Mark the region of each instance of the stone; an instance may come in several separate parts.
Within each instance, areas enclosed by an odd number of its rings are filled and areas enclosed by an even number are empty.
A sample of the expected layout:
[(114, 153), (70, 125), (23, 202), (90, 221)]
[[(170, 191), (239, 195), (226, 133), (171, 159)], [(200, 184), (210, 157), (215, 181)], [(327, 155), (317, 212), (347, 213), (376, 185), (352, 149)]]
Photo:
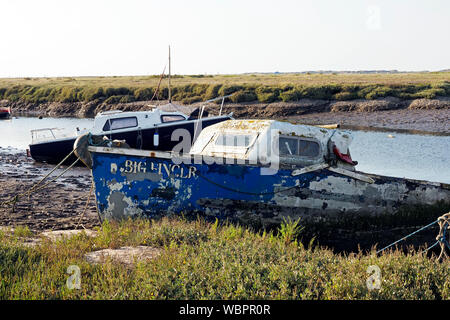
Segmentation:
[(85, 258), (89, 263), (96, 264), (103, 263), (110, 259), (116, 262), (124, 264), (127, 266), (132, 266), (136, 260), (136, 262), (149, 261), (155, 258), (160, 255), (161, 249), (156, 248), (147, 246), (142, 246), (132, 247), (129, 246), (116, 249), (105, 249), (92, 252), (85, 254)]
[(81, 229), (77, 230), (59, 230), (43, 232), (40, 235), (49, 239), (53, 241), (59, 240), (65, 238), (67, 239), (72, 237), (76, 235), (84, 233), (85, 234), (89, 237), (93, 237), (97, 236), (97, 232), (87, 229)]

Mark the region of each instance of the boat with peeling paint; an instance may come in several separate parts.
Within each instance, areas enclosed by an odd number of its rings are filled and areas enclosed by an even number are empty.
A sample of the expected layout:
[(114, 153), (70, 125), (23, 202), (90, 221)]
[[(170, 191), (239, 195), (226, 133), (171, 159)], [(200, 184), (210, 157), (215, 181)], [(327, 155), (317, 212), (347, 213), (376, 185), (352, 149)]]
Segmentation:
[(197, 215), (234, 221), (257, 226), (268, 226), (282, 222), (287, 217), (313, 223), (337, 222), (387, 215), (394, 215), (404, 207), (450, 202), (450, 188), (447, 184), (383, 176), (355, 171), (356, 162), (351, 158), (349, 147), (352, 139), (349, 132), (271, 120), (229, 120), (204, 128), (188, 152), (182, 152), (183, 140), (176, 152), (147, 151), (135, 149), (92, 145), (87, 147), (95, 188), (95, 193), (99, 215), (104, 219), (121, 219), (134, 216), (157, 217), (165, 215)]

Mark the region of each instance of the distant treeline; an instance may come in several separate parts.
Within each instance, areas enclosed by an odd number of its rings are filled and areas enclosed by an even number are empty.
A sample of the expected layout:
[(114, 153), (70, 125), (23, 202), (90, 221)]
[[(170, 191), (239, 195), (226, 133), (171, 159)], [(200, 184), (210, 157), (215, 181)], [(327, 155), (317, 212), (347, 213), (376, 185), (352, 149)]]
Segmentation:
[[(313, 99), (335, 100), (372, 99), (390, 96), (403, 99), (432, 98), (439, 96), (450, 96), (450, 81), (427, 84), (337, 84), (303, 85), (266, 85), (244, 84), (240, 85), (220, 84), (196, 84), (180, 85), (172, 87), (172, 99), (187, 104), (203, 101), (225, 95), (233, 95), (227, 100), (236, 103), (247, 102), (256, 102), (267, 103), (280, 101), (291, 102), (306, 98)], [(56, 102), (79, 102), (100, 101), (108, 104), (117, 103), (127, 103), (137, 101), (147, 101), (153, 98), (163, 100), (168, 99), (168, 86), (160, 87), (155, 96), (156, 87), (123, 87), (81, 86), (65, 86), (55, 87), (19, 84), (0, 88), (0, 99), (35, 103)]]

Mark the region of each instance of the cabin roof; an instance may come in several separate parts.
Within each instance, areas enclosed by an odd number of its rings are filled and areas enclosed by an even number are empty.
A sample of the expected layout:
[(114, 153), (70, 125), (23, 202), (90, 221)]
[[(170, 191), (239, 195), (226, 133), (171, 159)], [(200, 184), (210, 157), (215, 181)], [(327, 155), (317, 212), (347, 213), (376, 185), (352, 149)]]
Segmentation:
[[(249, 159), (256, 156), (273, 158), (278, 151), (273, 151), (278, 148), (273, 146), (278, 145), (278, 137), (292, 138), (307, 141), (315, 142), (318, 147), (319, 153), (314, 157), (310, 159), (300, 156), (282, 160), (286, 162), (296, 162), (308, 164), (323, 162), (323, 156), (327, 155), (328, 151), (328, 143), (330, 139), (344, 153), (348, 153), (348, 147), (351, 142), (351, 135), (344, 131), (327, 129), (315, 126), (299, 124), (295, 124), (287, 121), (267, 120), (229, 120), (215, 124), (203, 129), (190, 151), (190, 153), (199, 155), (243, 159)], [(229, 145), (228, 142), (221, 142), (227, 134), (232, 139), (239, 139), (235, 136), (246, 136), (241, 142), (234, 145)]]
[(229, 121), (224, 121), (214, 125), (214, 129), (211, 131), (217, 131), (215, 130), (224, 131), (234, 131), (259, 132), (265, 130), (271, 126), (275, 121), (273, 120), (227, 120)]
[(221, 122), (208, 127), (204, 128), (197, 140), (210, 140), (212, 136), (218, 133), (249, 134), (270, 134), (270, 130), (275, 130), (275, 133), (282, 135), (296, 136), (314, 138), (319, 140), (328, 139), (334, 130), (331, 130), (314, 126), (299, 124), (295, 124), (287, 121), (269, 120), (243, 120), (245, 119), (238, 120), (234, 119)]

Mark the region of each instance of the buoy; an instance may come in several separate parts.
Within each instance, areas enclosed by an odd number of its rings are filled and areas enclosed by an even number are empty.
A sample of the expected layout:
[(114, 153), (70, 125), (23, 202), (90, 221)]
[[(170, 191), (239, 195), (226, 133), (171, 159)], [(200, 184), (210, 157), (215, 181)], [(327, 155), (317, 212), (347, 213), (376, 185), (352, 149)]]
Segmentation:
[(157, 131), (156, 131), (153, 137), (153, 145), (155, 146), (159, 146), (159, 135)]
[(89, 142), (89, 134), (87, 133), (80, 136), (75, 140), (73, 148), (75, 154), (88, 168), (92, 169), (92, 161), (90, 153), (88, 150)]

